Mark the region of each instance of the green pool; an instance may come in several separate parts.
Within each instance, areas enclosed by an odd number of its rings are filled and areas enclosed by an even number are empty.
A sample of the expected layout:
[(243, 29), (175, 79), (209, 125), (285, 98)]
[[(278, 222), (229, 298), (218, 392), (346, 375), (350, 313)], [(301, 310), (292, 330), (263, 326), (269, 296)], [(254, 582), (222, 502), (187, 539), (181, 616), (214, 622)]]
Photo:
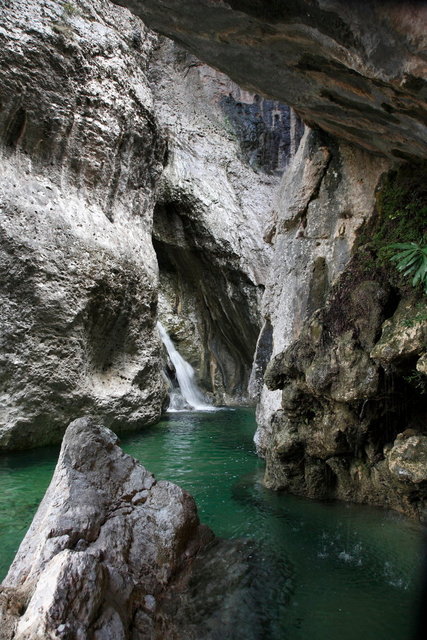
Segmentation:
[[(255, 427), (253, 410), (239, 409), (204, 413), (188, 412), (172, 414), (155, 426), (123, 439), (122, 446), (160, 478), (174, 481), (192, 493), (197, 502), (201, 520), (213, 528), (217, 535), (228, 538), (250, 538), (256, 540), (260, 556), (266, 558), (258, 577), (260, 593), (264, 593), (259, 614), (268, 620), (268, 638), (276, 640), (407, 640), (411, 638), (421, 558), (421, 527), (395, 514), (365, 507), (332, 503), (320, 503), (271, 492), (262, 487), (262, 463), (255, 455), (252, 440)], [(58, 450), (53, 448), (0, 456), (0, 520), (1, 578), (6, 571), (50, 480)]]

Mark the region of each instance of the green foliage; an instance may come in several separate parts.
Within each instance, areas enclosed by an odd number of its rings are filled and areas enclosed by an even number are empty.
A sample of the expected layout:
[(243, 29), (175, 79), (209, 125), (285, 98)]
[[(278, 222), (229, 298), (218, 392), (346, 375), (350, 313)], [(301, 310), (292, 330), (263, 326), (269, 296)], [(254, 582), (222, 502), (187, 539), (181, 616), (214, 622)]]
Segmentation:
[(405, 319), (403, 323), (405, 327), (413, 327), (420, 323), (427, 323), (427, 308), (425, 302), (418, 302), (414, 308), (413, 317)]
[[(413, 243), (423, 250), (427, 245), (427, 161), (405, 165), (390, 173), (383, 179), (376, 196), (376, 204), (377, 216), (366, 226), (359, 239), (359, 246), (363, 245), (364, 251), (363, 265), (366, 273), (379, 273), (396, 287), (406, 289), (410, 284), (404, 270), (397, 270), (395, 264), (399, 265), (399, 259), (394, 259), (397, 249), (396, 245), (405, 245), (400, 252), (410, 249), (409, 244)], [(424, 283), (422, 269), (417, 279)], [(421, 263), (421, 251), (417, 250), (419, 255), (418, 259)]]
[(423, 395), (427, 394), (427, 380), (426, 376), (421, 373), (417, 371), (415, 371), (410, 375), (402, 377), (406, 382), (415, 388), (419, 393)]
[(78, 14), (78, 9), (70, 2), (64, 2), (63, 7), (63, 12), (69, 16), (73, 16)]
[(427, 295), (427, 245), (423, 246), (416, 242), (410, 242), (408, 243), (394, 243), (389, 245), (388, 248), (394, 250), (399, 250), (399, 252), (392, 256), (390, 260), (396, 263), (397, 270), (405, 276), (413, 275), (412, 284), (414, 287), (421, 283)]

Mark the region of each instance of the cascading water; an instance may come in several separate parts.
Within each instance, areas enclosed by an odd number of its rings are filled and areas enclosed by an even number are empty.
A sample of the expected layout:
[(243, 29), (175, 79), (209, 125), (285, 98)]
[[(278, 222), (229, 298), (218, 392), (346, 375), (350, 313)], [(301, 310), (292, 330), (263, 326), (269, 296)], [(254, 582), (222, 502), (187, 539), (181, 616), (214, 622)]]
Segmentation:
[(170, 393), (170, 402), (168, 411), (196, 410), (201, 411), (213, 411), (217, 409), (211, 405), (207, 404), (202, 392), (198, 388), (194, 379), (194, 370), (190, 364), (179, 354), (162, 324), (157, 321), (157, 327), (162, 341), (166, 349), (170, 359), (175, 369), (176, 378), (180, 389), (172, 389)]

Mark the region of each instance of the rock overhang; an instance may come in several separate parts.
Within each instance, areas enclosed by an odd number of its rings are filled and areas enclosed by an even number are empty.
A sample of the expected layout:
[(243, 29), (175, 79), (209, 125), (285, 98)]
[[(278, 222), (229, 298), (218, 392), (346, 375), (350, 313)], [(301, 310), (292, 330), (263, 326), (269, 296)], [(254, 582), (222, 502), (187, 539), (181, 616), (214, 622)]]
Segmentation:
[(299, 0), (271, 2), (264, 0), (112, 0), (117, 4), (127, 7), (142, 18), (149, 26), (175, 40), (209, 64), (226, 73), (242, 86), (291, 105), (306, 122), (377, 154), (397, 160), (408, 160), (427, 157), (427, 65), (425, 52), (427, 44), (427, 3), (389, 0), (350, 2), (343, 0)]

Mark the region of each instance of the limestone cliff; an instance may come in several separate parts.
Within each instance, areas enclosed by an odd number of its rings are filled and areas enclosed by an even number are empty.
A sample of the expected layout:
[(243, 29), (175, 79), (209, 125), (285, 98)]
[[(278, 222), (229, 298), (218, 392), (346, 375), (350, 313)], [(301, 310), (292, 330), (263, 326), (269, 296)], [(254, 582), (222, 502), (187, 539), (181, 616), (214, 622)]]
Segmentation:
[(160, 271), (160, 317), (180, 351), (197, 370), (201, 387), (213, 394), (218, 402), (232, 404), (246, 398), (247, 385), (260, 324), (260, 303), (271, 257), (271, 247), (263, 240), (263, 231), (269, 220), (272, 196), (279, 183), (278, 177), (289, 160), (291, 144), (296, 145), (295, 134), (291, 134), (290, 109), (276, 102), (264, 100), (247, 92), (243, 92), (225, 76), (208, 67), (167, 40), (162, 40), (150, 63), (150, 76), (158, 120), (165, 129), (168, 142), (168, 160), (161, 179), (154, 215), (153, 235)]
[(232, 83), (149, 31), (138, 18), (104, 0), (64, 2), (14, 0), (1, 7), (0, 51), (1, 233), (1, 369), (0, 448), (19, 448), (59, 441), (66, 421), (90, 410), (115, 430), (134, 429), (159, 418), (166, 394), (157, 332), (158, 262), (161, 282), (161, 313), (182, 328), (184, 353), (201, 370), (201, 381), (221, 399), (244, 395), (260, 321), (259, 303), (269, 257), (262, 236), (270, 195), (287, 160), (290, 143), (289, 109), (270, 102), (269, 111), (254, 104), (254, 95), (240, 103), (254, 105), (248, 116), (236, 115), (236, 89)]
[(102, 417), (115, 429), (134, 427), (158, 419), (165, 392), (160, 373), (160, 350), (154, 326), (156, 310), (156, 260), (150, 239), (155, 187), (162, 169), (165, 145), (154, 117), (154, 108), (145, 73), (153, 38), (138, 19), (104, 1), (71, 3), (11, 1), (0, 6), (1, 176), (1, 371), (0, 446), (9, 448), (39, 445), (61, 439), (64, 421), (87, 410)]
[[(274, 412), (268, 404), (269, 392), (263, 390), (257, 441), (267, 460), (266, 480), (268, 485), (311, 497), (336, 498), (388, 506), (425, 520), (427, 516), (427, 471), (426, 442), (427, 390), (423, 364), (427, 343), (426, 300), (421, 288), (414, 289), (408, 279), (399, 275), (389, 259), (388, 243), (398, 240), (418, 241), (425, 228), (425, 165), (407, 167), (381, 175), (388, 165), (341, 146), (330, 146), (330, 164), (321, 178), (320, 186), (307, 209), (307, 221), (292, 240), (285, 230), (295, 203), (289, 196), (302, 191), (287, 188), (288, 199), (278, 219), (277, 243), (286, 242), (287, 249), (308, 253), (299, 272), (308, 278), (307, 282), (292, 283), (292, 268), (285, 268), (281, 278), (287, 294), (279, 305), (277, 293), (271, 285), (266, 305), (270, 309), (276, 337), (275, 348), (277, 352), (268, 366), (265, 381), (270, 390), (284, 390)], [(307, 155), (305, 167), (319, 159), (325, 163), (328, 156), (324, 147)], [(320, 219), (329, 229), (323, 237), (317, 231)], [(333, 175), (337, 181), (326, 198), (328, 182)], [(314, 227), (309, 213), (322, 213)], [(311, 240), (316, 240), (316, 251), (309, 247)]]

